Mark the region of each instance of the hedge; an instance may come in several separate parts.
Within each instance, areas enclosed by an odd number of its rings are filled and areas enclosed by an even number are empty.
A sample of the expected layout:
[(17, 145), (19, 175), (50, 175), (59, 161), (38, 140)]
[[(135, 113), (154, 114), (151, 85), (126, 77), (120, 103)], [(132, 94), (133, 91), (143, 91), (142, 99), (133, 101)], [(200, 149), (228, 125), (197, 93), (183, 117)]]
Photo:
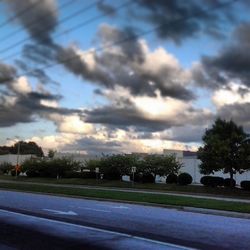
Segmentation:
[(215, 187), (220, 186), (224, 186), (224, 178), (215, 176), (203, 176), (200, 180), (201, 184), (203, 184), (205, 186)]
[(245, 190), (250, 191), (250, 181), (242, 181), (240, 184), (241, 188), (243, 188)]
[(232, 182), (232, 186), (231, 183), (231, 179), (229, 178), (225, 178), (224, 181), (224, 186), (227, 187), (235, 187), (236, 186), (236, 182), (233, 178)]
[(176, 174), (172, 173), (168, 175), (166, 179), (166, 183), (170, 184), (177, 183), (178, 177)]
[(177, 180), (179, 185), (188, 185), (192, 183), (192, 179), (193, 180), (191, 175), (187, 173), (181, 173), (178, 177), (178, 179)]

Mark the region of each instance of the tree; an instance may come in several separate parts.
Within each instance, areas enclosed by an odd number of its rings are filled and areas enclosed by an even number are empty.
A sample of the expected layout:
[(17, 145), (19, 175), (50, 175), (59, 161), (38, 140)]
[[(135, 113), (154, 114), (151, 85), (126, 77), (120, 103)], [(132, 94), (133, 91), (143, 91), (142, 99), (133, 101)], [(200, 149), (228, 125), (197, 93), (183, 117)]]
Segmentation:
[(50, 159), (54, 158), (56, 151), (57, 150), (52, 150), (51, 148), (48, 152), (48, 156)]
[(18, 146), (20, 150), (19, 154), (34, 154), (39, 157), (43, 157), (44, 155), (42, 148), (39, 146), (34, 142), (30, 141), (31, 142), (20, 141), (18, 142), (16, 142), (13, 146), (7, 147), (9, 146), (4, 146), (0, 147), (0, 154), (17, 154), (18, 152)]
[(250, 150), (249, 135), (245, 133), (242, 127), (235, 124), (232, 120), (228, 121), (218, 118), (213, 125), (211, 129), (207, 129), (203, 137), (204, 146), (199, 148), (198, 153), (198, 157), (201, 161), (200, 168), (200, 172), (203, 174), (212, 174), (217, 171), (223, 170), (224, 173), (230, 173), (231, 186), (233, 186), (233, 175), (237, 173), (237, 172), (241, 174), (244, 170), (250, 168)]
[(153, 173), (154, 175), (158, 175), (157, 174), (161, 176), (165, 175), (172, 174), (172, 173), (177, 174), (182, 165), (181, 163), (177, 161), (175, 157), (171, 155), (161, 155), (151, 154), (144, 157), (143, 161), (141, 161), (141, 169), (140, 167), (141, 172), (148, 173)]

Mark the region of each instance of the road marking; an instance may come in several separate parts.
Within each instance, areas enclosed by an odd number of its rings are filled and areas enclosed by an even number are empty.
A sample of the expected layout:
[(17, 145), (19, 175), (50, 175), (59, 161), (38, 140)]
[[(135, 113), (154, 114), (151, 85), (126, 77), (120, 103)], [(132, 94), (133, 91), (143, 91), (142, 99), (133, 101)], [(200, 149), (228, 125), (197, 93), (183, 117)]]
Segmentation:
[(124, 206), (112, 206), (112, 208), (119, 209), (131, 209), (131, 208)]
[(66, 211), (68, 212), (56, 210), (50, 209), (41, 209), (47, 211), (55, 213), (53, 214), (64, 215), (74, 215), (74, 216), (78, 215), (78, 214), (72, 211)]
[(79, 209), (87, 210), (91, 211), (102, 212), (110, 213), (112, 211), (106, 210), (98, 209), (83, 207), (76, 207)]
[(110, 230), (97, 228), (93, 227), (80, 225), (67, 222), (58, 221), (56, 220), (39, 217), (38, 217), (31, 215), (27, 215), (20, 213), (0, 209), (0, 212), (13, 214), (19, 216), (31, 218), (39, 220), (44, 221), (61, 224), (62, 225), (70, 226), (74, 226), (82, 229), (86, 229), (99, 232), (103, 232), (108, 234), (112, 234), (122, 236), (129, 238), (135, 239), (152, 243), (159, 244), (165, 246), (172, 247), (184, 250), (193, 250), (196, 248), (192, 248), (179, 245), (150, 239), (142, 237), (134, 236), (130, 234), (122, 233)]

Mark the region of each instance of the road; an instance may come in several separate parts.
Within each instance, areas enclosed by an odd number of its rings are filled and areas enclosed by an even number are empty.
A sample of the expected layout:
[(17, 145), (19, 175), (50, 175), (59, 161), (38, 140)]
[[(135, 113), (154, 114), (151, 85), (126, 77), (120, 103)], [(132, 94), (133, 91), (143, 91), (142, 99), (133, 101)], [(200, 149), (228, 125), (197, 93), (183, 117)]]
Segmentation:
[(249, 249), (250, 243), (250, 220), (189, 212), (179, 210), (122, 203), (100, 201), (26, 193), (7, 191), (0, 190), (0, 220), (1, 224), (0, 239), (0, 249), (2, 244), (7, 249), (101, 249), (186, 249), (190, 248), (203, 249)]

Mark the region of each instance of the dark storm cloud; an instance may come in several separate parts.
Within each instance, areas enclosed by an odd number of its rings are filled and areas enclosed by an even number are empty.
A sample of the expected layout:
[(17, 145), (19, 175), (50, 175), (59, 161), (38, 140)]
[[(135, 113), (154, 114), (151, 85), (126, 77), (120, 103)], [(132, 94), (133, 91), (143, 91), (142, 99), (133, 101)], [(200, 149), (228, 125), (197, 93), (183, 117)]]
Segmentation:
[[(187, 82), (179, 77), (184, 74), (180, 66), (165, 65), (163, 64), (157, 72), (142, 68), (142, 65), (145, 61), (146, 53), (143, 49), (142, 45), (139, 40), (135, 39), (136, 40), (130, 40), (125, 43), (119, 43), (111, 49), (103, 49), (100, 53), (96, 52), (83, 52), (80, 56), (75, 48), (62, 48), (58, 49), (57, 60), (65, 66), (68, 70), (77, 75), (98, 85), (109, 89), (113, 89), (117, 86), (121, 86), (128, 89), (132, 95), (137, 95), (156, 96), (156, 90), (159, 90), (161, 95), (189, 101), (195, 98), (194, 94), (186, 87)], [(101, 43), (104, 47), (124, 38), (126, 32), (118, 30), (117, 29), (107, 25), (103, 25), (98, 33), (98, 37)], [(88, 65), (87, 56), (88, 53), (92, 53), (94, 62), (94, 66), (92, 67)]]
[[(12, 1), (4, 0), (10, 8), (11, 12), (17, 15), (18, 17), (17, 19), (27, 31), (30, 35), (36, 42), (43, 43), (51, 43), (51, 34), (55, 29), (57, 25), (57, 12), (56, 1), (52, 0), (10, 0)], [(21, 15), (17, 14), (21, 12), (23, 13)], [(28, 11), (22, 11), (28, 9)]]
[[(152, 24), (155, 27), (157, 27), (156, 32), (159, 37), (172, 40), (178, 44), (187, 38), (194, 37), (202, 33), (204, 33), (213, 37), (218, 38), (224, 37), (223, 28), (224, 30), (223, 23), (228, 22), (235, 21), (236, 18), (233, 11), (234, 7), (232, 3), (235, 1), (223, 0), (191, 0), (187, 1), (179, 0), (136, 0), (137, 8), (132, 7), (131, 11), (136, 19)], [(217, 11), (213, 10), (218, 7)]]
[(112, 17), (116, 15), (116, 9), (111, 5), (107, 3), (104, 2), (106, 1), (100, 0), (102, 1), (98, 1), (97, 6), (98, 9), (106, 15), (108, 15)]
[[(209, 127), (209, 125), (212, 121), (212, 118), (209, 122), (209, 120), (205, 121), (207, 122), (206, 126), (198, 126), (186, 125), (178, 127), (173, 127), (171, 130), (171, 134), (162, 135), (160, 138), (162, 139), (160, 140), (168, 140), (177, 141), (181, 142), (188, 143), (192, 142), (201, 143), (203, 134), (204, 134), (206, 127)], [(188, 130), (188, 134), (187, 132)]]
[(24, 45), (22, 51), (22, 55), (27, 59), (35, 62), (41, 64), (48, 64), (54, 61), (55, 61), (56, 53), (58, 48), (60, 48), (60, 47), (52, 43), (50, 43), (48, 47), (47, 43), (46, 45), (42, 44), (28, 44)]
[(144, 132), (147, 136), (151, 132), (163, 131), (172, 127), (181, 127), (185, 124), (194, 124), (198, 126), (203, 126), (209, 121), (213, 119), (213, 115), (210, 113), (205, 113), (201, 110), (198, 109), (188, 108), (181, 113), (176, 114), (176, 116), (155, 116), (153, 117), (145, 113), (138, 109), (128, 100), (125, 102), (119, 101), (122, 103), (115, 102), (111, 105), (98, 108), (90, 110), (85, 110), (83, 120), (86, 122), (97, 124), (105, 124), (108, 128), (112, 129), (119, 128), (126, 130), (132, 128), (137, 132)]
[(218, 117), (220, 117), (227, 120), (231, 119), (239, 125), (242, 125), (247, 132), (250, 133), (250, 111), (249, 113), (250, 107), (250, 103), (234, 103), (236, 104), (225, 105), (219, 108), (217, 112)]
[[(0, 96), (0, 127), (6, 127), (14, 125), (18, 123), (28, 123), (34, 121), (38, 117), (45, 117), (50, 114), (58, 114), (65, 115), (75, 113), (79, 113), (79, 111), (77, 110), (62, 108), (57, 108), (46, 106), (40, 103), (42, 100), (49, 101), (59, 101), (62, 97), (59, 95), (55, 95), (48, 93), (42, 93), (33, 91), (28, 93), (17, 93), (9, 91), (4, 93)], [(13, 105), (8, 101), (12, 99), (16, 99)]]
[(3, 84), (7, 84), (8, 82), (13, 80), (13, 78), (15, 78), (17, 72), (15, 68), (13, 66), (5, 64), (0, 62), (0, 85)]
[(235, 31), (232, 35), (231, 43), (226, 46), (215, 56), (203, 56), (201, 64), (201, 69), (194, 72), (194, 78), (197, 84), (203, 86), (213, 88), (219, 88), (227, 85), (231, 81), (239, 81), (246, 86), (250, 87), (250, 59), (249, 55), (250, 47), (250, 23), (242, 23)]
[(122, 151), (122, 144), (118, 142), (110, 141), (105, 141), (96, 139), (92, 137), (84, 137), (83, 139), (77, 140), (76, 140), (74, 144), (70, 145), (66, 145), (63, 149), (64, 150), (78, 150), (80, 149), (86, 151), (88, 154), (93, 155), (106, 154), (110, 154), (121, 153)]
[(46, 84), (48, 83), (59, 84), (51, 78), (47, 73), (46, 75), (46, 71), (40, 68), (31, 68), (27, 62), (23, 60), (16, 60), (15, 63), (16, 67), (22, 71), (20, 72), (24, 72), (24, 76), (25, 75), (37, 78), (39, 82), (39, 83)]
[(109, 125), (125, 129), (129, 127), (134, 127), (139, 130), (157, 131), (162, 130), (169, 128), (173, 124), (163, 119), (151, 119), (144, 116), (140, 111), (135, 108), (131, 107), (121, 107), (109, 106), (105, 106), (100, 108), (85, 112), (86, 116), (84, 120), (90, 123), (95, 123)]

